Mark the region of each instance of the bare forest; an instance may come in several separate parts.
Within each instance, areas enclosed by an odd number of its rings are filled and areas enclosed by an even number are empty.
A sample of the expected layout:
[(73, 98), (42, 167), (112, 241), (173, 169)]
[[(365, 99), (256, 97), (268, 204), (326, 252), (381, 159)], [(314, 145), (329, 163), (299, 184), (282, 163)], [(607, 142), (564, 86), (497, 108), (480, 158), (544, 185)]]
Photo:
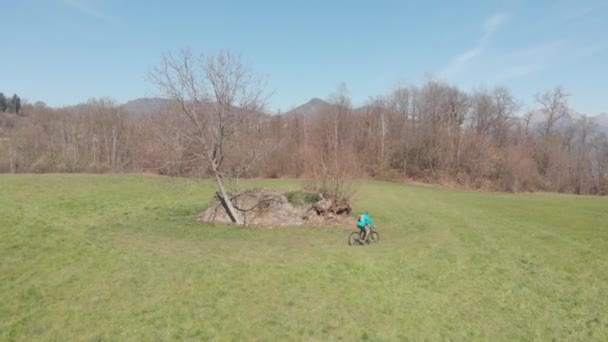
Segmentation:
[[(283, 177), (333, 179), (370, 177), (389, 180), (405, 180), (495, 191), (544, 191), (604, 195), (608, 194), (608, 138), (593, 120), (584, 116), (571, 117), (567, 91), (559, 87), (536, 95), (528, 100), (536, 110), (522, 115), (520, 99), (515, 99), (507, 88), (466, 91), (441, 81), (429, 80), (423, 84), (400, 87), (388, 94), (372, 98), (363, 107), (353, 108), (345, 86), (340, 87), (324, 101), (314, 100), (314, 111), (304, 106), (282, 114), (268, 114), (259, 93), (249, 93), (239, 102), (216, 93), (208, 99), (189, 97), (196, 89), (181, 89), (170, 83), (161, 84), (168, 91), (157, 110), (134, 112), (108, 99), (93, 99), (84, 104), (63, 108), (50, 108), (41, 103), (22, 103), (20, 113), (0, 113), (0, 172), (27, 173), (68, 172), (147, 172), (176, 176), (214, 176), (210, 163), (227, 163), (224, 167), (237, 177)], [(230, 143), (218, 145), (221, 159), (208, 155), (201, 157), (193, 147), (193, 136), (207, 128), (189, 111), (198, 107), (214, 107), (230, 125)], [(212, 82), (236, 76), (229, 74), (213, 74), (225, 62), (220, 58), (209, 62), (206, 71)], [(170, 77), (157, 72), (155, 82), (171, 82)], [(171, 65), (171, 59), (165, 59), (165, 72)], [(252, 153), (251, 146), (259, 146), (258, 154)]]

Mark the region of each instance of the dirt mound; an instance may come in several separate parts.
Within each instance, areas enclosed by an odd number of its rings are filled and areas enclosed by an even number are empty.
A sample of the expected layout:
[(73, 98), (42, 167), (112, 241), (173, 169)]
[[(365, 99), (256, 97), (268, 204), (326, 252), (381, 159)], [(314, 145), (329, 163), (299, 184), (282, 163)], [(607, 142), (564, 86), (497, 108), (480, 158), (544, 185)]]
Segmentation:
[[(266, 189), (253, 189), (228, 194), (235, 209), (245, 225), (250, 225), (271, 227), (290, 226), (297, 226), (305, 224), (320, 225), (353, 226), (356, 222), (355, 218), (348, 216), (352, 209), (349, 203), (343, 201), (338, 202), (319, 196), (319, 200), (311, 205), (294, 207), (283, 193)], [(232, 223), (225, 206), (217, 194), (212, 200), (207, 209), (198, 216), (199, 221), (210, 223)]]
[[(277, 226), (295, 226), (305, 224), (304, 213), (300, 210), (296, 210), (282, 193), (265, 189), (256, 189), (254, 190), (247, 190), (229, 194), (237, 213), (246, 225)], [(220, 198), (216, 195), (212, 200), (207, 210), (206, 210), (197, 217), (200, 221), (212, 223), (232, 223), (229, 216)]]

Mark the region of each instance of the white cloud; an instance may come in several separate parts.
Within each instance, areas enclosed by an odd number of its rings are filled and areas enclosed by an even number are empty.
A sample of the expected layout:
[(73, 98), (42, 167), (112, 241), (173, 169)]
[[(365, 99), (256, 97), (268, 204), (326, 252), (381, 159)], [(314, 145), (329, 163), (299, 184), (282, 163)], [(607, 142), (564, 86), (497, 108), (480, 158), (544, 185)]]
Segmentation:
[(477, 45), (453, 58), (449, 65), (440, 72), (441, 75), (445, 77), (452, 75), (460, 71), (464, 66), (483, 52), (489, 40), (497, 29), (506, 22), (510, 15), (508, 12), (498, 12), (487, 18), (484, 22), (482, 35)]

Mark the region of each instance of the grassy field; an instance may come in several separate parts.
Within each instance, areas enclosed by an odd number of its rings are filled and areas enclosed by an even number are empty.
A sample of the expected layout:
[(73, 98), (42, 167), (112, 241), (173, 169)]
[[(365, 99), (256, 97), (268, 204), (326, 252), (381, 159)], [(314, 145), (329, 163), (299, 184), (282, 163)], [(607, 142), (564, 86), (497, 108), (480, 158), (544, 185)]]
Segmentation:
[[(212, 183), (133, 175), (4, 175), (0, 177), (0, 340), (112, 340), (411, 340), (608, 340), (608, 199), (544, 194), (504, 194), (467, 192), (375, 182), (362, 182), (357, 193), (356, 210), (367, 209), (380, 227), (381, 243), (366, 247), (347, 247), (348, 228), (247, 229), (199, 224), (193, 219), (206, 205), (213, 192)], [(247, 185), (289, 189), (298, 187), (296, 180), (251, 181)]]

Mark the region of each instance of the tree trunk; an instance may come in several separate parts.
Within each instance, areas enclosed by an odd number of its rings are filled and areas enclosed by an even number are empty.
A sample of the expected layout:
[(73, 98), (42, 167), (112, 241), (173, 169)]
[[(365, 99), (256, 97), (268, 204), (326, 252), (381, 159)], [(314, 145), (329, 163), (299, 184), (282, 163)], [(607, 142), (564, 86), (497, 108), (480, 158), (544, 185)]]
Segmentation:
[(222, 178), (219, 171), (215, 160), (208, 154), (207, 157), (209, 161), (218, 187), (220, 191), (221, 200), (224, 204), (226, 208), (232, 222), (241, 225), (244, 223), (240, 218), (229, 197), (226, 192), (223, 179)]
[(404, 112), (403, 117), (404, 121), (403, 122), (403, 133), (402, 131), (403, 139), (403, 143), (404, 147), (403, 154), (403, 175), (407, 177), (408, 158), (409, 142), (410, 136), (409, 134), (410, 132), (408, 120), (408, 114)]
[(462, 145), (462, 141), (463, 139), (461, 130), (458, 127), (457, 138), (456, 155), (456, 159), (455, 163), (456, 167), (456, 171), (457, 173), (460, 168), (460, 164)]
[(239, 216), (236, 214), (236, 210), (233, 205), (225, 190), (224, 186), (223, 181), (218, 172), (214, 172), (215, 176), (216, 182), (220, 190), (220, 195), (223, 202), (227, 210), (232, 222), (242, 225), (243, 223)]
[(9, 138), (8, 142), (9, 148), (9, 157), (10, 169), (11, 173), (15, 174), (15, 155), (13, 150), (12, 139)]
[(381, 161), (382, 165), (384, 165), (385, 157), (385, 140), (386, 132), (385, 119), (384, 112), (381, 112), (381, 157)]
[(336, 114), (334, 125), (334, 171), (337, 175), (338, 172), (339, 166), (339, 145), (338, 124), (338, 118)]
[(302, 116), (303, 132), (303, 140), (304, 150), (307, 150), (307, 136), (306, 121), (306, 117), (304, 116)]
[(93, 135), (92, 141), (93, 159), (93, 167), (96, 167), (97, 163), (97, 139), (95, 135)]
[(117, 139), (117, 134), (115, 126), (112, 131), (112, 143), (111, 162), (112, 168), (116, 168), (116, 159)]
[(111, 155), (110, 146), (108, 138), (108, 134), (107, 130), (104, 130), (104, 136), (105, 154), (106, 164), (109, 165), (111, 164)]

